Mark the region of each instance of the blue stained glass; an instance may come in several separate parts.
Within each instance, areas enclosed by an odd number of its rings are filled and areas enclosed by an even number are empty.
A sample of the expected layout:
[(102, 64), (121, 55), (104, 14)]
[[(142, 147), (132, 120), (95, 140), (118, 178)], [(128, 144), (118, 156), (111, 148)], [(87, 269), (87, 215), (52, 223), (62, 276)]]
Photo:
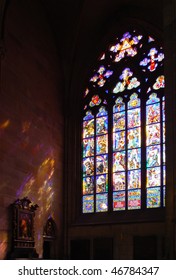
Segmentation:
[(141, 132), (140, 126), (139, 128), (131, 129), (130, 128), (127, 132), (128, 148), (129, 149), (131, 149), (136, 148), (141, 146), (141, 135), (140, 130)]
[(141, 170), (131, 170), (133, 171), (128, 171), (128, 189), (136, 189), (141, 188)]
[(152, 93), (149, 97), (148, 101), (145, 103), (148, 105), (155, 103), (160, 102), (160, 99), (158, 98), (156, 93)]
[(96, 212), (107, 212), (108, 210), (108, 195), (106, 194), (97, 194), (96, 197)]
[(108, 192), (108, 175), (106, 174), (102, 174), (104, 175), (97, 175), (96, 178), (96, 193), (99, 193)]
[(105, 107), (101, 107), (99, 110), (99, 111), (96, 116), (98, 117), (107, 116), (108, 115), (106, 110)]
[(103, 136), (98, 136), (96, 139), (96, 152), (98, 155), (101, 154), (106, 154), (108, 150), (108, 136), (106, 135), (101, 135)]
[(101, 118), (97, 118), (96, 121), (96, 131), (97, 135), (104, 134), (108, 132), (107, 130), (108, 128), (108, 118), (106, 117), (99, 117)]
[(147, 147), (147, 154), (146, 159), (147, 157), (147, 167), (151, 167), (160, 166), (161, 162), (161, 155), (160, 153), (161, 149), (160, 145), (155, 145), (157, 146), (151, 146)]
[(87, 139), (83, 139), (83, 158), (93, 156), (94, 154), (94, 138), (85, 138)]
[(92, 177), (88, 176), (90, 177), (84, 177), (83, 180), (83, 195), (88, 194), (92, 194), (94, 191), (94, 179), (93, 175)]
[(118, 97), (115, 102), (115, 105), (113, 107), (113, 113), (121, 112), (125, 110), (125, 103), (124, 103), (122, 98), (120, 97)]
[(155, 208), (160, 207), (161, 202), (160, 199), (160, 192), (161, 192), (160, 188), (151, 188), (147, 189), (147, 208)]
[(92, 195), (85, 195), (87, 196), (83, 196), (83, 213), (93, 213), (94, 211), (94, 196)]
[(106, 155), (99, 155), (101, 156), (97, 156), (96, 159), (96, 173), (99, 174), (107, 173), (108, 171), (108, 156)]
[(125, 131), (121, 131), (119, 132), (113, 133), (113, 151), (120, 151), (125, 149)]
[(119, 113), (115, 113), (113, 116), (113, 131), (115, 132), (120, 130), (124, 130), (125, 128), (125, 112), (121, 112)]
[(94, 117), (91, 112), (92, 111), (88, 111), (87, 110), (86, 115), (83, 119), (84, 120), (89, 120), (94, 118)]

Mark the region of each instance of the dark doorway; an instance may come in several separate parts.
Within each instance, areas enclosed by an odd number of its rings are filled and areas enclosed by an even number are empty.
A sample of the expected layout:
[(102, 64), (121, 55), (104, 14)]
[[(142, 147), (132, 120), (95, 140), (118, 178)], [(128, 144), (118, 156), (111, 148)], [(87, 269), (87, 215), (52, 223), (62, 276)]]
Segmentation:
[(93, 244), (93, 259), (98, 260), (112, 260), (113, 258), (113, 239), (111, 238), (96, 238), (98, 239), (94, 239)]
[(133, 243), (133, 258), (136, 260), (156, 260), (157, 258), (157, 237), (155, 236), (134, 236)]
[(43, 259), (51, 259), (51, 242), (48, 241), (44, 241), (43, 244)]
[(89, 260), (90, 258), (90, 240), (71, 240), (70, 245), (70, 259), (73, 260)]

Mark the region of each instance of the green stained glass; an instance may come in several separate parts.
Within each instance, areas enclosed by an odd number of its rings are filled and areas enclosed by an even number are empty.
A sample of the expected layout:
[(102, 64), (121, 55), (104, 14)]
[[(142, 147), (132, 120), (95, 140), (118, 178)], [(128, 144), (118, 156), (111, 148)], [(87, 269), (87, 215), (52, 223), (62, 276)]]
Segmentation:
[(92, 195), (85, 195), (87, 196), (83, 196), (83, 213), (93, 213), (94, 211), (94, 196)]
[(108, 195), (106, 194), (97, 194), (96, 197), (96, 212), (107, 212), (108, 210)]
[(148, 189), (147, 190), (147, 208), (155, 208), (160, 207), (161, 202), (160, 198), (161, 192), (160, 188), (150, 188)]

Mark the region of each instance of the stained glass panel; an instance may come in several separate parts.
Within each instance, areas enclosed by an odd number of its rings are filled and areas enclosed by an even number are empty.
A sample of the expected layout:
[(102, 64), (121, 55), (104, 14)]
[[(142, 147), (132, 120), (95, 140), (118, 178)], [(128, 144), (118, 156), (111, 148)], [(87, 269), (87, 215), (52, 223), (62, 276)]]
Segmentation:
[(92, 195), (85, 195), (87, 196), (83, 196), (83, 213), (93, 213), (94, 211), (94, 196)]
[(141, 170), (131, 170), (133, 171), (128, 171), (128, 189), (134, 189), (141, 188)]
[(108, 171), (108, 156), (106, 155), (100, 155), (102, 156), (97, 156), (96, 159), (96, 174), (100, 174), (107, 173)]
[(99, 154), (104, 154), (108, 152), (108, 139), (107, 135), (104, 135), (96, 137), (96, 153)]
[(102, 175), (100, 175), (96, 176), (96, 193), (108, 192), (108, 175), (104, 174)]
[(125, 131), (121, 131), (119, 132), (113, 133), (113, 150), (116, 151), (120, 151), (125, 149), (125, 135), (126, 135)]
[(128, 103), (128, 109), (133, 109), (140, 106), (140, 99), (139, 99), (137, 94), (135, 93), (133, 93), (130, 97), (130, 101)]
[(92, 157), (87, 158), (83, 159), (83, 176), (90, 176), (94, 174), (94, 158)]
[(128, 209), (131, 210), (136, 209), (140, 209), (141, 207), (141, 190), (131, 190), (133, 191), (128, 191)]
[(108, 132), (108, 118), (106, 117), (100, 117), (102, 118), (97, 118), (96, 121), (96, 131), (97, 135), (104, 134)]
[(160, 122), (160, 103), (156, 103), (152, 105), (148, 105), (146, 109), (147, 119), (147, 124), (150, 124)]
[(115, 132), (120, 130), (124, 130), (125, 128), (125, 112), (121, 112), (119, 113), (115, 113), (113, 116), (113, 131)]
[(113, 211), (116, 211), (125, 210), (126, 206), (125, 208), (125, 192), (123, 191), (119, 191), (121, 192), (114, 192), (113, 195)]
[(123, 101), (121, 97), (118, 97), (116, 100), (115, 105), (113, 107), (113, 113), (121, 112), (125, 110), (125, 103), (124, 105)]
[(108, 209), (108, 195), (106, 194), (97, 194), (96, 197), (96, 212), (106, 212)]
[(147, 161), (147, 167), (151, 167), (160, 166), (161, 164), (161, 149), (160, 145), (155, 145), (157, 146), (151, 146), (147, 147), (147, 157), (146, 155)]
[(130, 149), (140, 147), (141, 143), (141, 137), (140, 130), (141, 132), (140, 126), (139, 128), (131, 129), (129, 129), (127, 133), (128, 149)]
[(93, 136), (94, 136), (94, 119), (89, 120), (85, 121), (83, 123), (83, 138), (87, 138)]
[(147, 141), (147, 146), (152, 145), (159, 144), (160, 142), (160, 123), (157, 124), (149, 125), (146, 127)]
[(141, 122), (140, 124), (140, 109), (138, 108), (137, 109), (129, 110), (128, 111), (128, 128), (132, 128), (140, 126)]
[(147, 208), (153, 208), (160, 207), (161, 202), (160, 197), (160, 192), (161, 192), (160, 188), (151, 188), (147, 189)]
[(94, 154), (94, 138), (85, 138), (87, 139), (83, 139), (83, 158), (93, 156)]
[(113, 94), (114, 92), (115, 94), (121, 92), (123, 92), (125, 89), (130, 90), (134, 88), (137, 88), (140, 84), (140, 83), (136, 77), (133, 77), (133, 72), (129, 69), (131, 68), (125, 68), (119, 78), (122, 82), (118, 82), (113, 90)]
[(156, 167), (154, 168), (148, 168), (147, 171), (147, 183), (146, 187), (148, 188), (156, 186), (160, 186), (161, 184), (161, 169), (160, 167)]
[(83, 195), (88, 194), (93, 194), (94, 190), (94, 178), (93, 176), (91, 177), (84, 177), (83, 180)]
[(113, 191), (125, 190), (125, 179), (126, 175), (125, 177), (125, 172), (116, 172), (118, 173), (113, 173)]
[(128, 170), (137, 169), (141, 168), (141, 149), (140, 148), (136, 149), (128, 150)]
[(117, 152), (113, 154), (113, 172), (120, 171), (121, 171), (125, 170), (126, 166), (125, 160), (126, 156), (126, 152), (124, 151), (120, 152)]

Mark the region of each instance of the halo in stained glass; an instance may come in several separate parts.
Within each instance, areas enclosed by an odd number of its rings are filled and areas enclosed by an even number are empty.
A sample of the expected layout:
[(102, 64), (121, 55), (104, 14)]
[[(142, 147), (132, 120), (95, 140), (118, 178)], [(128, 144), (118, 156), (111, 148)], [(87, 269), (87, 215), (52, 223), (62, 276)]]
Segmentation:
[(98, 117), (107, 116), (108, 114), (104, 106), (102, 106), (99, 110), (96, 116)]
[(130, 97), (130, 101), (128, 103), (128, 109), (132, 109), (140, 106), (140, 99), (139, 99), (137, 94), (135, 93), (133, 93)]

